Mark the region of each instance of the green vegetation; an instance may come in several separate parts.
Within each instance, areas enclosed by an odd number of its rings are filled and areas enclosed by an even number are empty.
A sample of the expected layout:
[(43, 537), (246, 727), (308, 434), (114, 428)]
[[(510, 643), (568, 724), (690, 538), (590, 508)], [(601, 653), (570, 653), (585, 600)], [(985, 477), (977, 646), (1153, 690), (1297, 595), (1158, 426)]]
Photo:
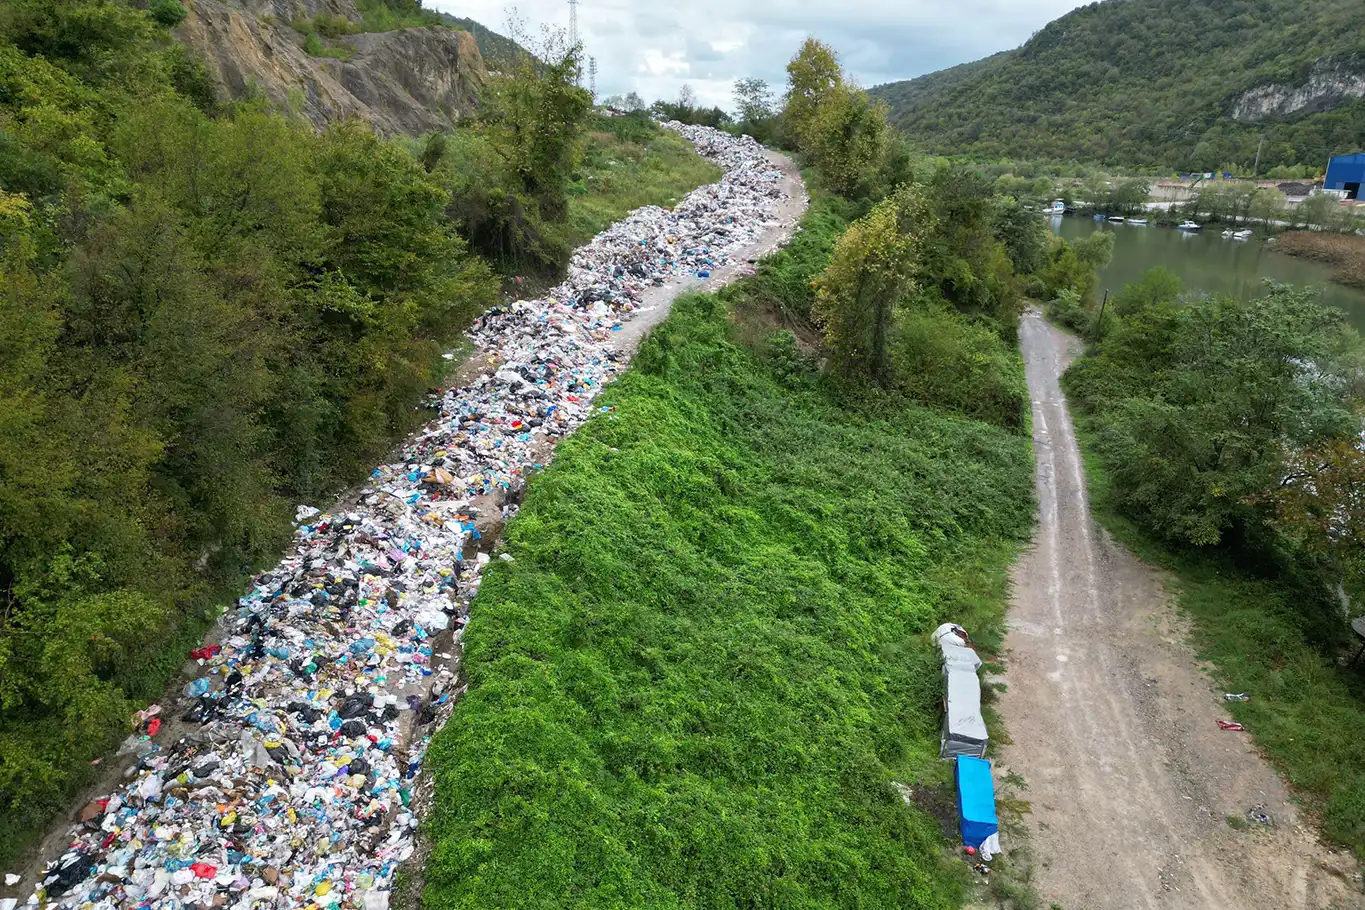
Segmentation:
[[(1022, 365), (1012, 345), (1020, 303), (1019, 265), (1045, 266), (1047, 248), (1039, 220), (968, 172), (925, 165), (923, 180), (874, 123), (845, 145), (815, 128), (803, 131), (813, 203), (793, 244), (761, 262), (754, 275), (715, 295), (685, 297), (645, 342), (630, 373), (603, 393), (609, 410), (563, 444), (552, 466), (531, 482), (522, 510), (506, 531), (512, 563), (496, 562), (485, 577), (464, 646), (469, 692), (427, 756), (437, 787), (423, 905), (432, 907), (958, 906), (967, 878), (922, 810), (908, 806), (893, 781), (941, 790), (948, 768), (936, 759), (942, 675), (924, 633), (949, 617), (968, 624), (987, 653), (1002, 642), (1007, 567), (1032, 526), (1033, 502)], [(851, 91), (812, 93), (812, 124), (849, 108)], [(871, 173), (850, 181), (850, 160)]]
[(1172, 570), (1179, 581), (1181, 603), (1195, 620), (1195, 643), (1230, 691), (1251, 693), (1251, 702), (1229, 706), (1321, 817), (1325, 835), (1365, 855), (1365, 675), (1339, 660), (1353, 644), (1344, 622), (1343, 599), (1359, 605), (1365, 576), (1365, 513), (1361, 509), (1365, 459), (1359, 448), (1361, 345), (1336, 311), (1322, 307), (1310, 293), (1274, 286), (1262, 298), (1244, 303), (1220, 297), (1178, 302), (1179, 284), (1170, 274), (1155, 273), (1116, 296), (1099, 341), (1063, 377), (1078, 410), (1097, 515), (1137, 553)]
[[(444, 374), (442, 357), (472, 318), (499, 299), (497, 265), (531, 259), (549, 272), (562, 266), (572, 232), (569, 196), (587, 122), (588, 94), (572, 84), (577, 60), (570, 52), (496, 76), (482, 118), (455, 135), (418, 142), (383, 141), (358, 122), (316, 131), (252, 103), (222, 105), (206, 75), (169, 36), (166, 3), (143, 10), (119, 0), (14, 0), (0, 7), (0, 464), (0, 818), (0, 864), (11, 861), (93, 772), (90, 762), (124, 736), (133, 710), (161, 693), (195, 640), (254, 565), (274, 559), (289, 536), (293, 505), (327, 498), (364, 475), (421, 416), (413, 407)], [(674, 194), (701, 172), (694, 155), (683, 178), (659, 173), (647, 188)], [(471, 148), (490, 166), (471, 189), (455, 152)], [(489, 232), (501, 218), (528, 227), (520, 236)], [(495, 207), (482, 221), (469, 216), (481, 199)], [(542, 246), (532, 227), (559, 239)]]
[(891, 104), (893, 124), (928, 151), (938, 154), (969, 154), (979, 159), (1024, 158), (1078, 160), (1169, 170), (1252, 170), (1261, 136), (1266, 140), (1260, 159), (1262, 171), (1279, 166), (1321, 165), (1330, 154), (1355, 151), (1365, 128), (1365, 100), (1351, 100), (1251, 122), (1233, 118), (1238, 99), (1253, 89), (1274, 85), (1297, 88), (1305, 84), (1316, 63), (1344, 74), (1361, 73), (1358, 8), (1338, 0), (1132, 0), (1089, 4), (1048, 24), (1019, 49), (909, 81), (878, 87), (871, 94)]
[(646, 343), (633, 370), (603, 395), (602, 404), (615, 408), (565, 443), (553, 465), (533, 483), (507, 542), (516, 562), (496, 565), (485, 578), (465, 644), (470, 691), (428, 755), (438, 788), (424, 904), (433, 907), (735, 906), (958, 906), (962, 872), (946, 863), (931, 822), (904, 803), (890, 781), (943, 783), (944, 767), (936, 761), (939, 673), (924, 634), (947, 617), (959, 618), (999, 641), (1007, 565), (1032, 524), (1030, 458), (1024, 437), (907, 405), (861, 411), (841, 405), (802, 357), (759, 356), (732, 341), (722, 298), (690, 296)]
[(573, 246), (583, 243), (628, 212), (647, 204), (671, 206), (696, 187), (717, 181), (722, 173), (719, 168), (698, 156), (690, 143), (675, 133), (661, 130), (642, 113), (619, 117), (595, 116), (590, 120), (583, 147), (583, 159), (574, 180), (569, 185), (568, 239)]

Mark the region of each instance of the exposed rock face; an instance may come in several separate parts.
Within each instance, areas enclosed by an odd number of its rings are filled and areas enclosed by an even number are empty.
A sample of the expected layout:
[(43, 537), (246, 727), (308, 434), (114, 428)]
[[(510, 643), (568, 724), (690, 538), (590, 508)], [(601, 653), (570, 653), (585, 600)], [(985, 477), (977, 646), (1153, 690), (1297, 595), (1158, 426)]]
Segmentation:
[(295, 108), (317, 124), (359, 116), (384, 134), (417, 133), (449, 126), (471, 110), (488, 74), (472, 34), (445, 28), (420, 28), (349, 35), (337, 42), (356, 49), (348, 61), (308, 55), (303, 49), (302, 36), (289, 25), (293, 19), (310, 19), (321, 11), (359, 21), (360, 15), (349, 0), (193, 0), (185, 4), (190, 14), (177, 30), (177, 36), (194, 50), (230, 97), (241, 97), (254, 87), (278, 105)]
[(1233, 102), (1233, 118), (1244, 121), (1256, 121), (1267, 117), (1288, 115), (1299, 111), (1316, 112), (1325, 111), (1346, 100), (1365, 97), (1365, 61), (1352, 58), (1326, 57), (1314, 64), (1306, 79), (1300, 84), (1272, 84), (1259, 86), (1244, 93)]

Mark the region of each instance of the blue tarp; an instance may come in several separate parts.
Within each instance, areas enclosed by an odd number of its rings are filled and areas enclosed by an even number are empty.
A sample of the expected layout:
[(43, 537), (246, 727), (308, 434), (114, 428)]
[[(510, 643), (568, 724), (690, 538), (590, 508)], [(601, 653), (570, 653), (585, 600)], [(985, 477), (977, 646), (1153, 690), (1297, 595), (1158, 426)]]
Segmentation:
[(978, 847), (989, 837), (998, 831), (991, 766), (989, 761), (968, 756), (958, 756), (956, 763), (957, 794), (961, 835), (966, 846)]

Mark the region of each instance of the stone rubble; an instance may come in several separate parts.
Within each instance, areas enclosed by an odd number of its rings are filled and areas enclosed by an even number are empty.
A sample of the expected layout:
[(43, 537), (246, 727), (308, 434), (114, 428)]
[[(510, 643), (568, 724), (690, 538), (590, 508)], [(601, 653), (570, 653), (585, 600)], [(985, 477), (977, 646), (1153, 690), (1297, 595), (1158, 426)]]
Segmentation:
[[(69, 908), (345, 908), (386, 909), (396, 867), (412, 854), (417, 820), (409, 806), (427, 745), (460, 694), (451, 667), (488, 554), (476, 526), (488, 498), (509, 518), (527, 474), (552, 455), (553, 445), (594, 414), (593, 397), (627, 365), (612, 343), (647, 288), (690, 276), (705, 278), (758, 237), (784, 198), (780, 173), (754, 141), (702, 127), (669, 124), (727, 172), (721, 182), (692, 191), (672, 212), (647, 206), (616, 223), (574, 254), (564, 283), (543, 299), (510, 303), (486, 313), (471, 330), (475, 362), (497, 363), (495, 372), (429, 402), (440, 413), (334, 515), (300, 506), (295, 547), (276, 567), (256, 578), (251, 589), (221, 621), (221, 641), (191, 653), (204, 668), (175, 708), (141, 711), (120, 754), (137, 756), (121, 789), (87, 805), (69, 832), (69, 849), (47, 869), (29, 905)], [(183, 735), (157, 734), (172, 712)]]

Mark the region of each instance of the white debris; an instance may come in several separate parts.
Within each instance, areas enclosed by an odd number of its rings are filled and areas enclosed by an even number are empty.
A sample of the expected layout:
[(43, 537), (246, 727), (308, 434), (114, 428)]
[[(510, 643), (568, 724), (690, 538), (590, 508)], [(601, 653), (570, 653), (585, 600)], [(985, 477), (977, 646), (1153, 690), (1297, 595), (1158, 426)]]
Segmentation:
[(699, 127), (668, 124), (727, 170), (722, 182), (693, 191), (671, 213), (655, 206), (637, 210), (573, 254), (565, 282), (541, 300), (515, 302), (486, 313), (471, 330), (472, 362), (498, 363), (498, 372), (432, 400), (440, 414), (402, 449), (400, 461), (378, 467), (347, 508), (332, 515), (300, 505), (295, 547), (274, 569), (261, 575), (223, 620), (220, 644), (195, 651), (204, 669), (175, 709), (196, 730), (171, 744), (155, 740), (162, 719), (147, 715), (121, 752), (138, 757), (125, 786), (107, 801), (95, 800), (70, 832), (70, 850), (46, 870), (33, 902), (68, 908), (217, 906), (238, 910), (315, 905), (386, 910), (394, 871), (413, 851), (416, 820), (407, 808), (429, 739), (457, 696), (449, 668), (433, 668), (434, 646), (447, 654), (462, 632), (489, 553), (480, 551), (476, 520), (490, 493), (504, 520), (517, 510), (514, 494), (557, 442), (591, 417), (596, 393), (625, 367), (611, 340), (649, 287), (688, 277), (705, 278), (758, 236), (784, 196), (780, 176), (754, 141)]

